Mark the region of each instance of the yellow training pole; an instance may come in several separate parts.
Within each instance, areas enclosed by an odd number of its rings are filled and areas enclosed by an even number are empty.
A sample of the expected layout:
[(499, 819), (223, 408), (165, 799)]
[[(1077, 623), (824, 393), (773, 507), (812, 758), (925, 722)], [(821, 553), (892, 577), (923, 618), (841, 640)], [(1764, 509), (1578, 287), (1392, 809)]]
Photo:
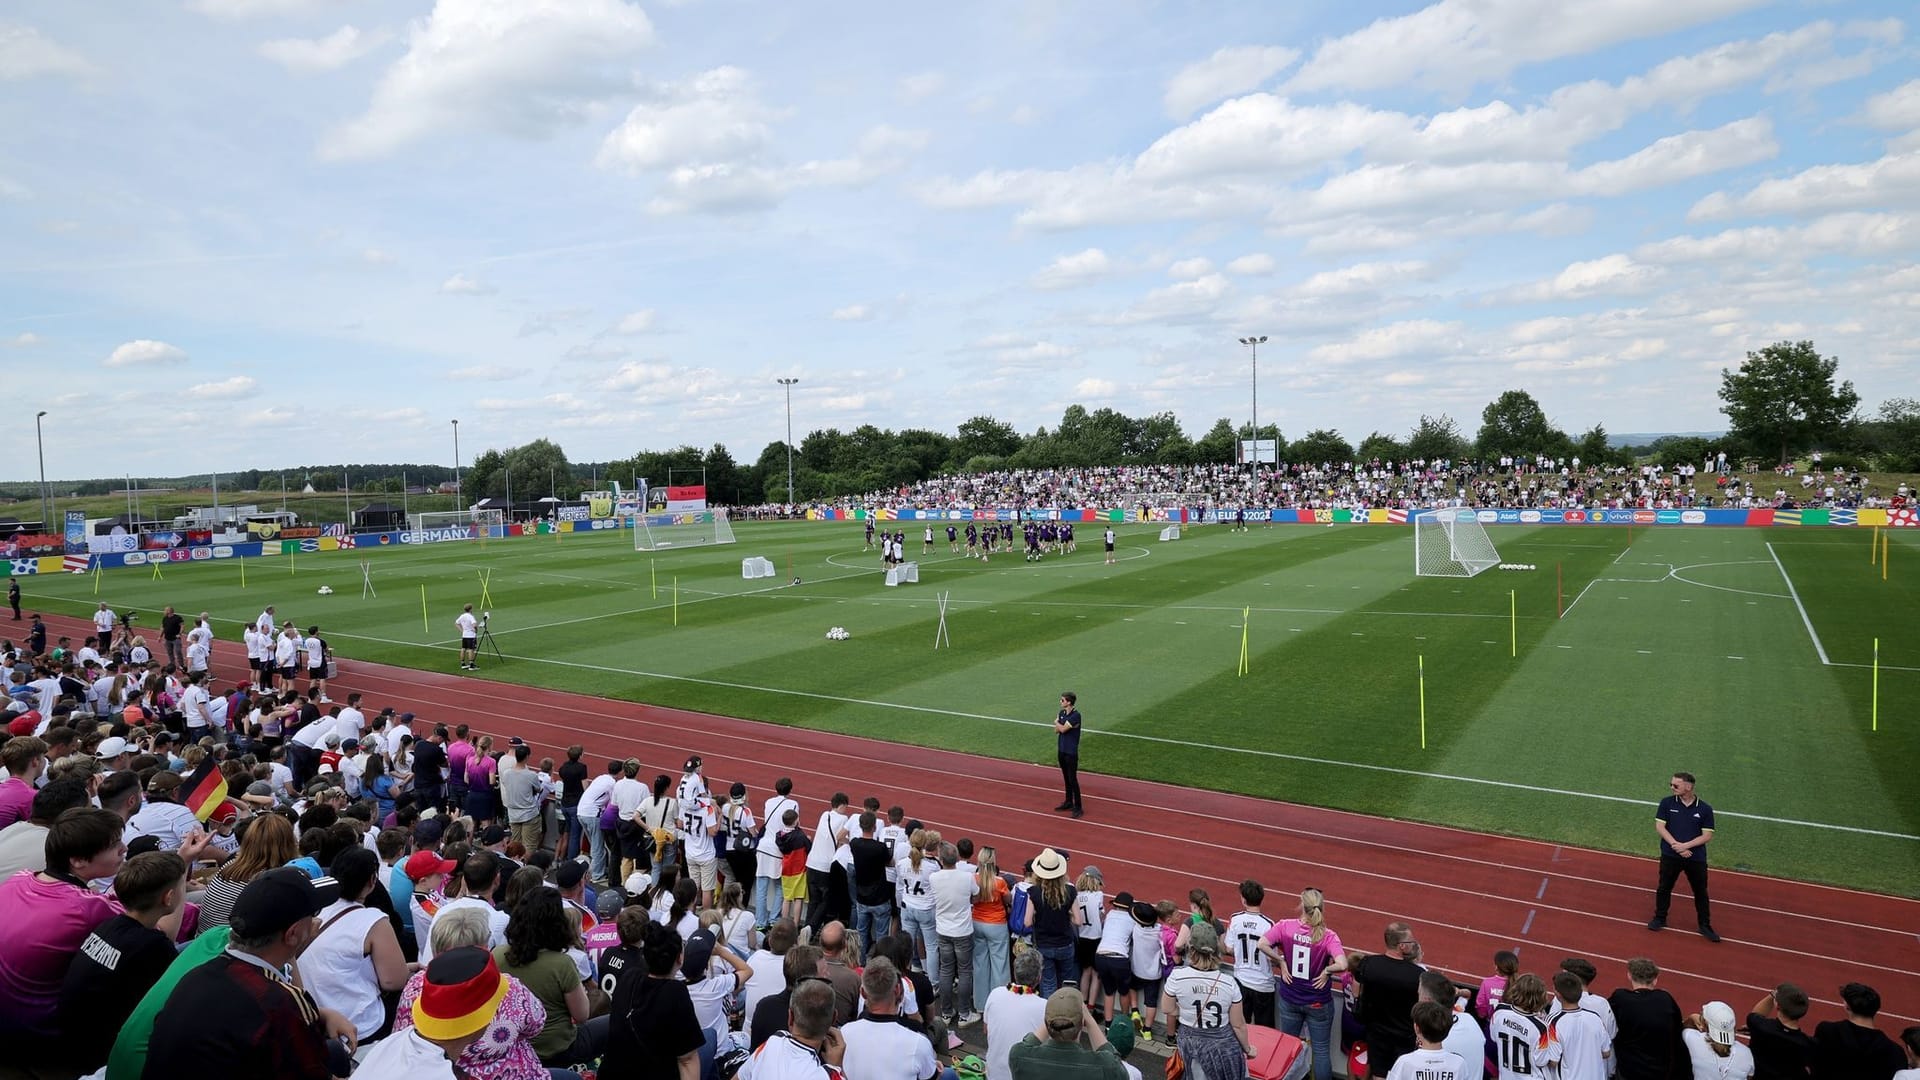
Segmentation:
[(423, 583), (420, 588), (422, 603), (423, 625), (423, 632), (430, 633), (430, 625), (428, 619), (427, 596), (425, 587)]
[(677, 627), (677, 575), (672, 580), (673, 625)]
[(1510, 590), (1510, 657), (1517, 658), (1517, 590)]
[(1249, 660), (1249, 643), (1248, 632), (1250, 621), (1250, 606), (1243, 611), (1243, 632), (1242, 643), (1239, 660), (1238, 675), (1243, 676), (1247, 675), (1250, 669)]
[(1888, 579), (1888, 565), (1890, 554), (1890, 542), (1891, 532), (1883, 534), (1880, 562), (1883, 582)]
[(240, 574), (242, 589), (246, 588), (246, 561), (244, 558), (238, 560), (240, 567)]
[(1870, 565), (1874, 565), (1878, 563), (1880, 540), (1880, 530), (1878, 526), (1873, 529), (1872, 540), (1870, 546)]
[(650, 583), (651, 599), (657, 599), (657, 574), (654, 560), (650, 558), (649, 563)]
[(1879, 639), (1875, 637), (1873, 646), (1872, 692), (1871, 697), (1871, 730), (1877, 732), (1879, 670)]
[(1424, 656), (1420, 655), (1418, 659), (1419, 667), (1419, 706), (1421, 747), (1424, 751), (1427, 747), (1426, 720), (1424, 686)]

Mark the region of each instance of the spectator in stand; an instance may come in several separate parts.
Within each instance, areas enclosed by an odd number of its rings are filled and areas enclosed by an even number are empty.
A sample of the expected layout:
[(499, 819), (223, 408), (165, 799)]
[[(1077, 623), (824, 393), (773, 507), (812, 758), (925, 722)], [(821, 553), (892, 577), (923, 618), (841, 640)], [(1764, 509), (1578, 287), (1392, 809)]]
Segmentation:
[(228, 949), (183, 975), (154, 1019), (144, 1072), (147, 1077), (215, 1076), (225, 1080), (325, 1080), (343, 1071), (347, 1063), (331, 1056), (340, 1038), (351, 1051), (355, 1027), (345, 1016), (317, 1006), (307, 992), (284, 974), (315, 934), (317, 913), (338, 898), (338, 888), (329, 878), (316, 881), (297, 869), (280, 867), (250, 881), (234, 906)]
[(1496, 974), (1483, 979), (1474, 997), (1474, 1012), (1484, 1021), (1489, 1020), (1502, 999), (1506, 988), (1518, 972), (1518, 955), (1510, 950), (1498, 950), (1493, 957)]
[[(423, 965), (431, 960), (431, 924), (449, 911), (469, 908), (482, 911), (490, 922), (490, 947), (501, 947), (506, 941), (506, 932), (510, 919), (508, 913), (496, 910), (491, 898), (500, 884), (501, 859), (490, 851), (473, 851), (461, 865), (457, 878), (458, 896), (453, 895), (454, 882), (449, 882), (448, 898), (431, 912), (415, 910), (416, 935), (421, 932), (421, 916), (425, 914), (429, 948), (422, 950), (420, 961)], [(420, 897), (420, 887), (416, 885), (416, 903)]]
[(1840, 987), (1840, 994), (1847, 1013), (1845, 1020), (1824, 1021), (1817, 1025), (1814, 1035), (1815, 1048), (1812, 1074), (1813, 1080), (1887, 1080), (1907, 1063), (1901, 1046), (1878, 1029), (1874, 1022), (1881, 1005), (1880, 994), (1870, 986), (1855, 982)]
[(1023, 943), (1014, 950), (1011, 962), (1011, 983), (993, 989), (987, 998), (983, 1021), (987, 1045), (986, 1064), (986, 1080), (1010, 1080), (1008, 1058), (1009, 1050), (1029, 1033), (1038, 1030), (1044, 1020), (1047, 999), (1037, 993), (1042, 964), (1040, 953)]
[(339, 1012), (354, 1023), (357, 1042), (369, 1042), (385, 1033), (386, 1022), (381, 994), (401, 991), (417, 967), (408, 965), (390, 919), (366, 902), (378, 885), (379, 858), (363, 847), (353, 847), (337, 855), (329, 864), (329, 876), (341, 887), (338, 899), (318, 914), (320, 927), (299, 958), (301, 981), (318, 1005)]
[(558, 891), (538, 886), (522, 897), (512, 913), (506, 929), (506, 943), (495, 949), (495, 957), (503, 971), (521, 980), (546, 1009), (546, 1024), (533, 1043), (542, 1061), (550, 1067), (564, 1068), (596, 1059), (607, 1049), (608, 1018), (590, 1018), (588, 996), (579, 971), (568, 951), (578, 943)]
[(1903, 1030), (1900, 1039), (1909, 1067), (1896, 1073), (1893, 1080), (1920, 1080), (1920, 1026), (1909, 1026)]
[[(462, 1051), (455, 1065), (474, 1080), (549, 1080), (549, 1070), (541, 1064), (531, 1042), (545, 1023), (545, 1011), (537, 999), (516, 979), (503, 974), (507, 985), (499, 1006), (482, 1037)], [(490, 932), (484, 912), (468, 908), (434, 920), (431, 951), (436, 955), (466, 949), (486, 950)], [(424, 990), (428, 975), (425, 969), (412, 974), (401, 994), (393, 1028), (397, 1034), (412, 1028), (416, 1021), (414, 1007)]]
[[(622, 775), (622, 761), (610, 760), (602, 774), (592, 779), (583, 789), (575, 813), (590, 852), (589, 877), (597, 886), (610, 884), (609, 874), (617, 871), (617, 866), (610, 867), (609, 842), (609, 830), (602, 827), (603, 816), (610, 806), (615, 785)], [(612, 859), (617, 862), (617, 851)]]
[[(1008, 925), (1010, 888), (1000, 873), (996, 849), (989, 846), (979, 849), (976, 876), (976, 886), (972, 906), (973, 936), (973, 985), (972, 1012), (982, 1012), (991, 990), (1008, 984), (1011, 942)], [(1074, 970), (1076, 977), (1079, 969), (1076, 958)]]
[(1075, 890), (1066, 880), (1068, 860), (1052, 848), (1045, 848), (1033, 861), (1032, 872), (1039, 885), (1030, 891), (1030, 914), (1034, 945), (1042, 957), (1041, 994), (1049, 997), (1058, 986), (1075, 984), (1079, 974), (1075, 959), (1073, 926)]
[(498, 782), (511, 836), (529, 853), (540, 850), (543, 844), (543, 824), (540, 811), (543, 785), (537, 772), (527, 764), (532, 748), (523, 744), (512, 747), (511, 754), (516, 767), (501, 771)]
[(900, 909), (899, 918), (901, 931), (914, 941), (916, 965), (929, 974), (937, 973), (937, 937), (931, 879), (939, 869), (937, 850), (928, 851), (928, 836), (939, 836), (925, 829), (917, 829), (910, 833), (907, 850), (895, 865), (896, 890)]
[(1563, 969), (1554, 975), (1552, 983), (1559, 1010), (1550, 1021), (1547, 1038), (1541, 1045), (1545, 1052), (1535, 1054), (1535, 1065), (1558, 1063), (1560, 1080), (1606, 1080), (1612, 1049), (1606, 1026), (1599, 1015), (1581, 1006), (1586, 984), (1578, 975)]
[[(1299, 1038), (1304, 1031), (1311, 1050), (1315, 1080), (1329, 1080), (1332, 1068), (1331, 1034), (1334, 1011), (1332, 977), (1348, 969), (1349, 959), (1337, 934), (1326, 926), (1322, 891), (1309, 888), (1301, 892), (1298, 915), (1271, 926), (1255, 947), (1276, 981), (1278, 1029)], [(1376, 978), (1392, 976), (1398, 986), (1401, 968), (1382, 967)], [(1249, 891), (1242, 885), (1243, 900)]]
[(1490, 1047), (1497, 1080), (1532, 1080), (1537, 1075), (1548, 1075), (1549, 1063), (1542, 1049), (1549, 1026), (1547, 1011), (1549, 992), (1539, 976), (1529, 973), (1515, 975), (1488, 1022)]
[(1413, 1007), (1410, 1016), (1417, 1038), (1416, 1048), (1401, 1057), (1388, 1074), (1390, 1080), (1466, 1080), (1479, 1074), (1478, 1066), (1470, 1065), (1456, 1052), (1446, 1049), (1443, 1041), (1453, 1021), (1451, 1009), (1437, 1002), (1421, 1001)]
[(1464, 1000), (1456, 985), (1442, 972), (1430, 969), (1422, 972), (1419, 987), (1419, 1000), (1432, 1002), (1445, 1006), (1451, 1017), (1451, 1026), (1442, 1041), (1443, 1048), (1460, 1056), (1463, 1062), (1478, 1064), (1483, 1063), (1485, 1036), (1478, 1024), (1468, 1011), (1462, 1007)]
[(940, 1070), (927, 1036), (898, 1022), (904, 985), (899, 971), (883, 956), (869, 962), (860, 979), (866, 1007), (860, 1018), (840, 1028), (845, 1047), (844, 1072), (847, 1080), (933, 1080)]
[(1256, 1055), (1241, 1007), (1239, 983), (1229, 974), (1220, 970), (1219, 934), (1210, 922), (1193, 925), (1189, 931), (1186, 963), (1168, 975), (1163, 993), (1167, 999), (1168, 1033), (1193, 1075), (1210, 1080), (1242, 1080), (1247, 1076), (1246, 1059)]
[[(1373, 1077), (1385, 1078), (1399, 1058), (1413, 1051), (1415, 1042), (1410, 1013), (1418, 997), (1420, 948), (1408, 924), (1393, 921), (1384, 930), (1385, 952), (1371, 955), (1352, 954), (1349, 959), (1360, 1001), (1360, 1013), (1367, 1032), (1369, 1071)], [(1286, 1022), (1289, 989), (1297, 983), (1286, 974), (1289, 959), (1269, 954), (1280, 963), (1275, 972), (1282, 978), (1281, 1002), (1283, 1026)]]
[(354, 1075), (366, 1080), (455, 1080), (469, 1074), (455, 1072), (454, 1064), (489, 1031), (503, 1003), (508, 984), (485, 948), (468, 947), (443, 951), (425, 975), (422, 991), (411, 1008), (414, 1025), (379, 1044), (355, 1069)]
[[(676, 931), (649, 922), (640, 943), (647, 977), (621, 979), (610, 1005), (610, 1033), (599, 1073), (608, 1077), (698, 1077), (701, 1048), (705, 1045), (687, 984), (677, 978), (683, 944)], [(826, 1008), (831, 1010), (830, 996)]]
[(891, 863), (889, 848), (876, 836), (880, 827), (878, 817), (871, 811), (865, 811), (858, 817), (856, 825), (857, 834), (847, 842), (852, 863), (852, 882), (853, 926), (860, 939), (863, 956), (871, 955), (874, 942), (891, 931), (893, 890), (887, 876)]
[(748, 955), (747, 962), (752, 973), (742, 991), (743, 1012), (750, 1021), (759, 1002), (765, 998), (779, 993), (786, 983), (783, 970), (785, 955), (797, 942), (797, 931), (792, 921), (782, 918), (775, 921), (763, 937), (759, 948)]
[(749, 1029), (749, 1046), (756, 1050), (784, 1026), (788, 1018), (792, 991), (804, 982), (815, 980), (826, 982), (822, 951), (816, 944), (795, 944), (788, 949), (783, 958), (782, 972), (785, 984), (779, 991), (762, 997), (751, 1014)]
[(48, 746), (44, 741), (29, 734), (9, 739), (0, 749), (0, 763), (5, 766), (6, 780), (0, 780), (0, 829), (28, 819), (38, 782), (48, 767)]
[(846, 927), (837, 921), (831, 921), (823, 926), (816, 940), (821, 947), (823, 970), (835, 993), (835, 1016), (837, 1024), (850, 1022), (857, 1017), (860, 990), (859, 971), (859, 958), (855, 952), (854, 943)]
[(34, 794), (29, 817), (0, 830), (0, 882), (24, 870), (39, 872), (46, 869), (45, 839), (54, 821), (67, 810), (89, 805), (88, 784), (74, 780), (53, 780)]
[(972, 900), (975, 890), (974, 878), (970, 872), (958, 868), (959, 854), (955, 845), (943, 841), (938, 848), (938, 860), (942, 868), (930, 877), (929, 888), (933, 895), (937, 951), (936, 980), (941, 1018), (951, 1027), (959, 1021), (963, 1010), (970, 1011), (973, 996), (972, 975)]
[(1731, 1007), (1722, 1002), (1714, 1001), (1706, 1004), (1700, 1013), (1687, 1018), (1683, 1035), (1685, 1051), (1691, 1064), (1690, 1073), (1693, 1080), (1747, 1080), (1754, 1075), (1754, 1062), (1750, 1050), (1737, 1042), (1735, 1034), (1735, 1015)]
[(567, 748), (567, 760), (558, 767), (557, 775), (561, 788), (560, 815), (561, 822), (560, 837), (557, 845), (559, 858), (570, 858), (583, 851), (581, 826), (578, 815), (578, 808), (591, 772), (583, 761), (584, 747), (577, 743)]
[(114, 894), (125, 910), (102, 923), (83, 941), (66, 973), (59, 1006), (59, 1026), (67, 1053), (66, 1065), (84, 1074), (105, 1065), (112, 1044), (97, 1037), (101, 1031), (117, 1031), (173, 961), (176, 955), (172, 936), (159, 928), (162, 921), (178, 914), (185, 900), (187, 865), (176, 853), (150, 852), (128, 859), (114, 878)]
[[(1607, 1000), (1592, 992), (1590, 988), (1598, 976), (1597, 970), (1593, 964), (1584, 958), (1568, 957), (1561, 962), (1560, 969), (1577, 977), (1583, 985), (1578, 1007), (1593, 1013), (1601, 1019), (1607, 1042), (1610, 1048), (1618, 1033), (1617, 1021)], [(1550, 1006), (1550, 1014), (1557, 1015), (1562, 1006), (1556, 995), (1556, 999)], [(1611, 1073), (1614, 1063), (1610, 1060), (1609, 1067)]]
[(249, 821), (237, 855), (220, 866), (206, 883), (199, 904), (197, 928), (202, 933), (227, 926), (232, 907), (246, 885), (262, 873), (288, 864), (298, 856), (293, 824), (279, 814), (264, 814)]
[(1782, 983), (1758, 1001), (1746, 1018), (1750, 1049), (1754, 1059), (1756, 1080), (1805, 1080), (1812, 1068), (1815, 1046), (1812, 1037), (1802, 1030), (1801, 1023), (1810, 1008), (1806, 993), (1793, 983)]
[(1670, 994), (1656, 986), (1660, 971), (1651, 959), (1633, 958), (1627, 964), (1630, 986), (1613, 991), (1606, 1000), (1618, 1026), (1614, 1042), (1616, 1074), (1619, 1080), (1668, 1080), (1686, 1053), (1680, 1035), (1684, 1019), (1679, 1007)]
[[(1092, 1017), (1079, 990), (1067, 985), (1047, 999), (1042, 1029), (1027, 1032), (1008, 1054), (1010, 1080), (1056, 1080), (1060, 1078), (1087, 1078), (1091, 1080), (1126, 1080), (1127, 1072), (1100, 1025)], [(1088, 1046), (1080, 1045), (1083, 1032), (1087, 1036)]]
[[(1275, 1027), (1275, 995), (1273, 969), (1267, 952), (1260, 948), (1273, 924), (1260, 910), (1266, 893), (1259, 882), (1249, 879), (1241, 882), (1238, 889), (1243, 908), (1229, 919), (1222, 943), (1233, 960), (1233, 974), (1240, 988), (1244, 1013), (1248, 1024)], [(1096, 939), (1099, 931), (1096, 920), (1094, 924)], [(1335, 955), (1340, 955), (1336, 945), (1331, 951)]]
[(761, 833), (755, 845), (755, 878), (753, 884), (753, 902), (757, 927), (763, 934), (782, 913), (781, 878), (781, 853), (777, 838), (787, 809), (798, 811), (798, 804), (791, 796), (792, 780), (782, 776), (775, 782), (773, 795), (766, 800), (761, 817)]
[(448, 731), (445, 725), (436, 723), (425, 739), (415, 742), (413, 749), (412, 773), (415, 805), (423, 811), (442, 807), (445, 799), (445, 779), (449, 765), (447, 754)]
[(498, 763), (491, 751), (493, 741), (491, 736), (481, 736), (476, 742), (472, 753), (467, 759), (464, 780), (466, 786), (465, 813), (473, 820), (476, 830), (483, 828), (497, 817)]

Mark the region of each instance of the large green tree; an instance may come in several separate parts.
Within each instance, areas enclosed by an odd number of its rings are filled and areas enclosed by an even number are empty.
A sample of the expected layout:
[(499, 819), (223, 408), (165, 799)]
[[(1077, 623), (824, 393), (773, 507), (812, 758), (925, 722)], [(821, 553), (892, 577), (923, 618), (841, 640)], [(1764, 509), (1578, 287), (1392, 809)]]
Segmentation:
[(1354, 450), (1351, 444), (1336, 431), (1329, 429), (1316, 429), (1288, 446), (1286, 455), (1288, 460), (1305, 464), (1317, 464), (1325, 462), (1344, 462), (1353, 460)]
[(1496, 457), (1502, 455), (1527, 456), (1564, 453), (1571, 448), (1571, 440), (1551, 424), (1543, 409), (1530, 393), (1517, 389), (1507, 391), (1486, 406), (1482, 414), (1483, 422), (1477, 437), (1478, 450), (1482, 457)]
[(1449, 415), (1430, 416), (1423, 414), (1410, 435), (1406, 445), (1407, 451), (1411, 458), (1426, 461), (1459, 459), (1467, 453), (1468, 445), (1457, 424)]
[(1850, 381), (1835, 383), (1838, 359), (1819, 355), (1812, 341), (1781, 341), (1748, 353), (1738, 370), (1723, 369), (1719, 393), (1732, 435), (1756, 451), (1771, 455), (1777, 451), (1779, 463), (1785, 464), (1796, 454), (1839, 437), (1860, 401)]

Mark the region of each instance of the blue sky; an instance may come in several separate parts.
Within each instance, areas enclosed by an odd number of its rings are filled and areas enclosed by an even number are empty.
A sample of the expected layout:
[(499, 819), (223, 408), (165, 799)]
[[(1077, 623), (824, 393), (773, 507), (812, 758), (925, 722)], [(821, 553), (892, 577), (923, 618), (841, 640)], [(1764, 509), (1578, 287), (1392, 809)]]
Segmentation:
[[(1450, 412), (1471, 432), (1485, 403), (1512, 386), (1530, 389), (1563, 428), (1632, 431), (1718, 428), (1717, 371), (1771, 340), (1809, 338), (1840, 361), (1869, 408), (1913, 388), (1920, 347), (1920, 70), (1902, 5), (1731, 0), (1445, 0), (1426, 6), (1039, 0), (965, 5), (583, 0), (193, 0), (97, 6), (26, 0), (0, 10), (0, 346), (15, 421), (46, 408), (50, 477), (183, 472), (328, 460), (451, 460), (450, 419), (459, 418), (462, 456), (549, 436), (578, 461), (718, 440), (747, 460), (785, 431), (778, 376), (795, 376), (794, 430), (874, 425), (946, 429), (985, 413), (1031, 432), (1075, 402), (1141, 415), (1171, 409), (1192, 435), (1253, 408), (1244, 334), (1262, 334), (1258, 414), (1293, 438), (1314, 427), (1405, 433), (1422, 413)], [(34, 465), (17, 423), (2, 474), (30, 479)]]

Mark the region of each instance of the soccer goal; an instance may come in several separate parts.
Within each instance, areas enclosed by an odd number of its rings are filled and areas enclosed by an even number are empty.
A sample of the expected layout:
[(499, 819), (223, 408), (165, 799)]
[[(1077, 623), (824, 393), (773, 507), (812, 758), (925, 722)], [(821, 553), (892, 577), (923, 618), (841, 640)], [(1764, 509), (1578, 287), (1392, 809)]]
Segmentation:
[(409, 515), (410, 528), (414, 531), (422, 531), (470, 526), (475, 527), (474, 536), (485, 536), (490, 528), (504, 525), (504, 512), (499, 509), (440, 511), (414, 513)]
[(714, 510), (668, 514), (643, 515), (635, 518), (634, 541), (636, 551), (650, 551), (674, 548), (735, 543), (735, 537), (726, 510)]
[(1415, 566), (1416, 576), (1471, 577), (1500, 563), (1500, 557), (1485, 528), (1470, 508), (1419, 512), (1414, 518)]

